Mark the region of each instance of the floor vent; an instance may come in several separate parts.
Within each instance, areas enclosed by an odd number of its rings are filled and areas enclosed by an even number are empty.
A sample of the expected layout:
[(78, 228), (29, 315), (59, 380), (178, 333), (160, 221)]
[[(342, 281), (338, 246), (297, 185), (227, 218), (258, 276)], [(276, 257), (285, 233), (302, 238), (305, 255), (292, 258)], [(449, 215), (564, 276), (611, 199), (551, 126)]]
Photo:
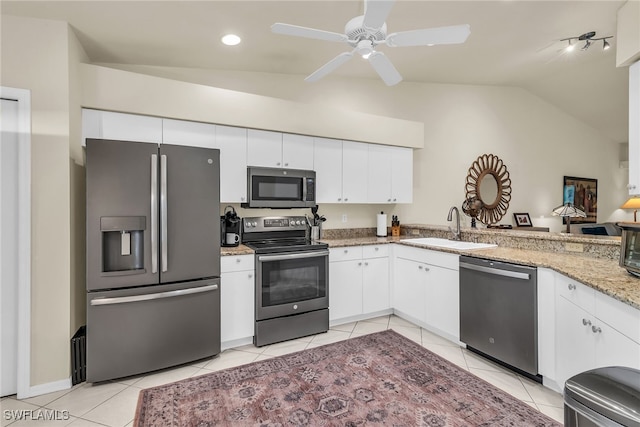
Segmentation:
[(86, 381), (86, 326), (81, 326), (71, 339), (71, 369), (72, 385), (74, 385)]

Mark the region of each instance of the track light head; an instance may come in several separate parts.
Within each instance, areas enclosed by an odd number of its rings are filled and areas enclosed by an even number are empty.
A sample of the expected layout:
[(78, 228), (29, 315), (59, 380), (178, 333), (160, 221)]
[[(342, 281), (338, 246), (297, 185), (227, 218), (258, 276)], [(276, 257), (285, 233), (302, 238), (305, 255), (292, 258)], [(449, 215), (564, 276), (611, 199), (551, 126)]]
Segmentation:
[(608, 42), (605, 37), (605, 39), (603, 39), (603, 50), (607, 50), (611, 47), (609, 42)]
[(586, 40), (586, 41), (585, 45), (581, 48), (581, 50), (586, 51), (591, 45), (591, 44), (590, 40)]
[(588, 50), (593, 41), (603, 40), (603, 50), (607, 50), (611, 47), (607, 39), (614, 37), (612, 36), (608, 36), (597, 38), (595, 37), (596, 33), (595, 31), (591, 31), (575, 37), (571, 37), (560, 39), (560, 41), (568, 41), (568, 44), (565, 49), (566, 52), (572, 52), (575, 48), (575, 42), (581, 41), (585, 41), (585, 43), (581, 50), (584, 51)]

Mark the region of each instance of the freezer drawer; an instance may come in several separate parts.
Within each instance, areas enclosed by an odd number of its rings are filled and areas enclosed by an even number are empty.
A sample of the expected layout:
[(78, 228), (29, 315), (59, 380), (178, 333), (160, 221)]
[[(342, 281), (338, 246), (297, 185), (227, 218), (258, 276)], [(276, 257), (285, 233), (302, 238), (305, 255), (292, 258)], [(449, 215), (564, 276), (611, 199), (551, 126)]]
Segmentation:
[(181, 364), (215, 355), (220, 352), (220, 278), (183, 283), (122, 290), (88, 293), (87, 304), (87, 382), (96, 382), (148, 372)]

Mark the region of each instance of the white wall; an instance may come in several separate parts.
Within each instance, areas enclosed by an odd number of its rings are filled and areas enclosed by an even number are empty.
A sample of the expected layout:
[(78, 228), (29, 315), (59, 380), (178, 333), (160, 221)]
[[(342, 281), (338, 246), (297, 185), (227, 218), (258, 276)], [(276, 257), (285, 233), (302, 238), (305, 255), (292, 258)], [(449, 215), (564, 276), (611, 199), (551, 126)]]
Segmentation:
[[(328, 219), (326, 228), (375, 227), (375, 214), (382, 208), (389, 213), (398, 214), (402, 223), (444, 224), (450, 206), (460, 206), (464, 198), (464, 185), (468, 169), (478, 156), (487, 153), (498, 155), (507, 165), (512, 181), (513, 192), (509, 211), (501, 222), (512, 224), (512, 212), (529, 212), (535, 225), (550, 227), (554, 232), (563, 230), (561, 220), (550, 215), (551, 210), (562, 202), (563, 175), (598, 179), (598, 220), (602, 222), (630, 218), (631, 213), (617, 209), (626, 199), (627, 170), (619, 168), (618, 144), (601, 135), (593, 128), (523, 89), (512, 87), (405, 83), (389, 88), (377, 80), (354, 80), (332, 76), (312, 84), (304, 82), (302, 76), (151, 67), (123, 67), (129, 70), (148, 73), (164, 77), (320, 105), (344, 108), (378, 115), (423, 122), (425, 127), (424, 148), (414, 151), (414, 201), (413, 205), (373, 206), (326, 205), (321, 207)], [(351, 211), (349, 223), (340, 222), (341, 214)]]
[(31, 263), (31, 385), (39, 385), (69, 379), (70, 245), (69, 146), (69, 74), (68, 59), (69, 29), (66, 23), (29, 19), (2, 15), (2, 86), (31, 89), (32, 156), (31, 171), (32, 248)]

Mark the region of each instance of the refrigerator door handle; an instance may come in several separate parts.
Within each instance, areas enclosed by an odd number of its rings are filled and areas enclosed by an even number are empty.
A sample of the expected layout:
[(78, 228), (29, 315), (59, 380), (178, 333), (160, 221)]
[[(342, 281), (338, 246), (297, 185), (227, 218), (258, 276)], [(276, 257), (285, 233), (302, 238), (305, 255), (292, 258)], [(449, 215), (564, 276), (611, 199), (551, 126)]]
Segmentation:
[(131, 296), (107, 298), (101, 297), (93, 299), (89, 302), (92, 306), (109, 305), (125, 303), (147, 301), (194, 294), (218, 290), (218, 285), (216, 284), (199, 287), (150, 294)]
[(157, 171), (157, 154), (151, 154), (151, 193), (150, 197), (151, 209), (151, 272), (154, 274), (158, 272), (158, 194)]
[(161, 196), (160, 194), (161, 210), (160, 214), (161, 220), (161, 266), (162, 272), (167, 272), (168, 268), (168, 238), (167, 233), (168, 233), (167, 210), (167, 155), (161, 155), (160, 184)]

